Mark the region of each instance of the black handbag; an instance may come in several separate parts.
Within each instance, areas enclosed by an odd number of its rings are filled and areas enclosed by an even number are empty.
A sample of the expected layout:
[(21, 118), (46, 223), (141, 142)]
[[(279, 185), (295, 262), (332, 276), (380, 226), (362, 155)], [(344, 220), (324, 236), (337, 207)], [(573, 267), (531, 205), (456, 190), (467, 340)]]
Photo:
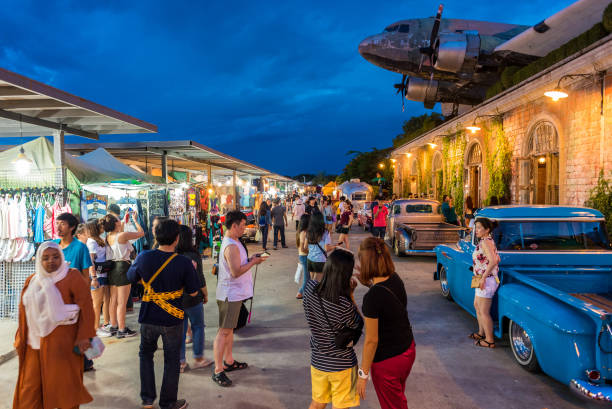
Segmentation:
[(240, 311), (237, 324), (235, 328), (233, 329), (236, 331), (246, 326), (248, 319), (249, 315), (249, 311), (245, 305), (245, 304), (244, 300), (241, 305)]
[(341, 349), (345, 349), (353, 347), (359, 340), (362, 334), (363, 324), (362, 320), (360, 324), (357, 328), (351, 328), (343, 324), (343, 327), (339, 330), (335, 332), (330, 322), (323, 305), (322, 298), (318, 295), (317, 295), (321, 309), (328, 325), (334, 334), (334, 343), (337, 348)]

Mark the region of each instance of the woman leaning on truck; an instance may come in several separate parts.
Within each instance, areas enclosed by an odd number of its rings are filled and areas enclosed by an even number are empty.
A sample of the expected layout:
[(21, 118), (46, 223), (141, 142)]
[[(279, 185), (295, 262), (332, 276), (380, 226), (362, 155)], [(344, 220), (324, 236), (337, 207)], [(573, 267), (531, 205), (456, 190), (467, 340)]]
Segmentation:
[(478, 332), (472, 333), (469, 337), (475, 340), (475, 345), (487, 348), (495, 348), (493, 332), (493, 323), (490, 311), (493, 297), (499, 285), (498, 270), (498, 266), (500, 259), (493, 239), (491, 234), (497, 225), (496, 222), (486, 218), (477, 218), (475, 222), (475, 235), (480, 240), (472, 255), (473, 261), (473, 274), (480, 278), (480, 287), (475, 289), (475, 293), (474, 304), (477, 316), (478, 324)]

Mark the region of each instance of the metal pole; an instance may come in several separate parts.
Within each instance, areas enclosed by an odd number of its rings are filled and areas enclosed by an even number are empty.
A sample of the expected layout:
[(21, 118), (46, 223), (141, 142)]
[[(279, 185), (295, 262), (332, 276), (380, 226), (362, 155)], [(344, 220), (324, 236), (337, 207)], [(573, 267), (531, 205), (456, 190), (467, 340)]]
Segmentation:
[(163, 151), (163, 153), (161, 157), (162, 177), (163, 178), (165, 183), (167, 184), (168, 182), (168, 176), (167, 157), (167, 152), (165, 151)]
[(60, 130), (53, 133), (53, 139), (54, 159), (56, 168), (55, 173), (56, 180), (56, 184), (58, 187), (65, 188), (67, 187), (65, 161), (64, 136), (64, 131), (62, 127), (60, 127)]
[(234, 203), (234, 208), (237, 210), (239, 210), (238, 194), (237, 187), (237, 183), (236, 185), (237, 179), (237, 173), (235, 169), (233, 172), (233, 180), (232, 178), (233, 183)]

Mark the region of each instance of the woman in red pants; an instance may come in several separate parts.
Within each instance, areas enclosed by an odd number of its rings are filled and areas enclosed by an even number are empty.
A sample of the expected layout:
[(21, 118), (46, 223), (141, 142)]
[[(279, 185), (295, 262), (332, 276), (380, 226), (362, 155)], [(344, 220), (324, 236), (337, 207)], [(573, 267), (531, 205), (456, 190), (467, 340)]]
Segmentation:
[(371, 237), (362, 241), (359, 251), (360, 267), (359, 281), (370, 288), (363, 298), (362, 310), (365, 320), (366, 332), (361, 366), (358, 371), (359, 378), (356, 389), (364, 400), (367, 380), (371, 377), (382, 409), (408, 409), (407, 400), (404, 392), (406, 380), (410, 372), (415, 359), (415, 345), (406, 307), (407, 303), (407, 295), (401, 278), (396, 274), (389, 250), (382, 239)]

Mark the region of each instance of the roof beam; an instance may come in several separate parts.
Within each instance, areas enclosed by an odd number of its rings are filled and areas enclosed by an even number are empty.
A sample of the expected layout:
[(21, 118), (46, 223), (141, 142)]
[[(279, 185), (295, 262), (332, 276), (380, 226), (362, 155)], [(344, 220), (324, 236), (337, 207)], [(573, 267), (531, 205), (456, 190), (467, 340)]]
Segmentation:
[(11, 86), (5, 85), (1, 86), (0, 87), (0, 97), (25, 97), (37, 95), (36, 93), (19, 88)]
[(29, 100), (8, 100), (0, 101), (0, 109), (11, 110), (11, 109), (30, 110), (52, 109), (57, 108), (64, 108), (72, 106), (63, 102), (51, 99), (31, 99)]
[(45, 109), (41, 110), (33, 115), (39, 118), (53, 118), (84, 117), (99, 118), (99, 115), (93, 112), (86, 110), (74, 107), (68, 107), (61, 109)]
[(19, 122), (27, 123), (33, 125), (44, 127), (49, 129), (61, 131), (62, 130), (66, 133), (75, 135), (91, 139), (98, 140), (99, 138), (97, 133), (93, 133), (63, 125), (58, 123), (37, 118), (31, 117), (0, 109), (0, 117), (13, 120)]

